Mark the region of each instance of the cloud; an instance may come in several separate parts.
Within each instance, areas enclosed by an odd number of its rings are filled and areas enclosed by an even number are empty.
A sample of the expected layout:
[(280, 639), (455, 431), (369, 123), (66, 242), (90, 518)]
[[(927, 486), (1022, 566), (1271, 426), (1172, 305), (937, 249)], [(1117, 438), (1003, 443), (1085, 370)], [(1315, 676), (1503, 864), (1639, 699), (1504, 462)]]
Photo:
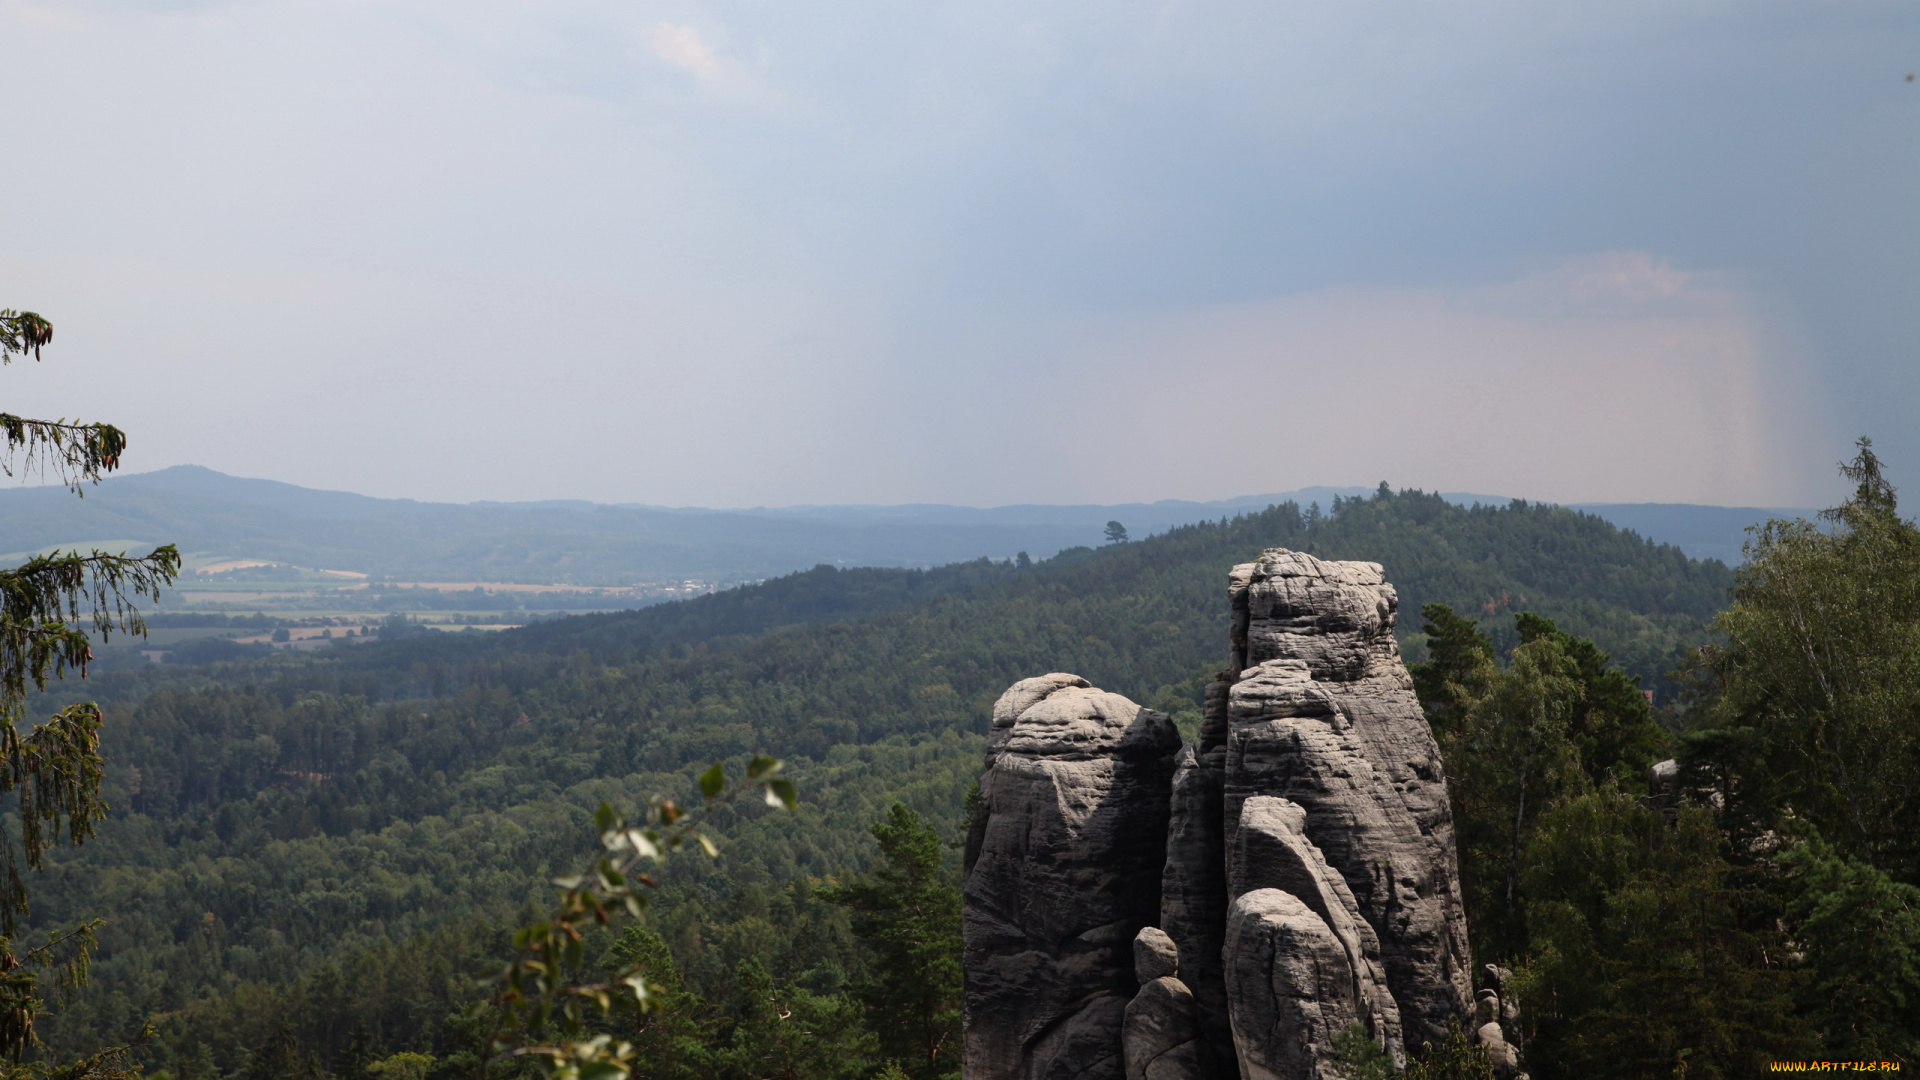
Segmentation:
[(1086, 336), (1070, 376), (1072, 410), (1063, 410), (1047, 455), (1073, 462), (1061, 478), (1069, 487), (1097, 486), (1131, 497), (1200, 489), (1219, 495), (1324, 483), (1414, 486), (1566, 501), (1678, 501), (1768, 504), (1817, 484), (1829, 441), (1821, 395), (1796, 374), (1802, 360), (1744, 295), (1643, 251), (1581, 257), (1515, 281), (1465, 288), (1323, 290), (1266, 301), (1127, 320)]
[[(913, 5), (879, 0), (716, 6), (705, 0), (394, 0), (281, 4), (179, 0), (0, 1), (0, 58), (27, 163), (1, 173), (0, 303), (42, 309), (61, 325), (62, 357), (103, 377), (37, 404), (128, 417), (138, 453), (391, 494), (500, 498), (551, 495), (710, 503), (1153, 498), (1356, 479), (1578, 498), (1680, 497), (1811, 505), (1827, 468), (1858, 430), (1875, 435), (1897, 475), (1920, 475), (1920, 219), (1905, 179), (1920, 168), (1920, 114), (1903, 76), (1920, 35), (1903, 0), (1842, 0), (1814, 9), (1784, 3), (1356, 0), (1353, 4), (1165, 3)], [(515, 419), (531, 427), (625, 432), (583, 465), (567, 445), (468, 437)], [(317, 400), (370, 427), (326, 453)], [(538, 340), (479, 328), (541, 326)], [(17, 367), (8, 386), (43, 386)]]
[(652, 50), (656, 56), (703, 79), (716, 79), (722, 76), (727, 70), (710, 46), (702, 40), (697, 27), (660, 22), (651, 27), (649, 35)]
[(648, 26), (643, 34), (648, 48), (654, 57), (693, 77), (703, 90), (737, 103), (760, 106), (773, 105), (775, 96), (738, 61), (725, 56), (707, 41), (698, 26), (661, 21)]
[(86, 30), (92, 23), (84, 13), (64, 7), (12, 0), (0, 4), (0, 19), (13, 24), (23, 31), (36, 32), (72, 33)]

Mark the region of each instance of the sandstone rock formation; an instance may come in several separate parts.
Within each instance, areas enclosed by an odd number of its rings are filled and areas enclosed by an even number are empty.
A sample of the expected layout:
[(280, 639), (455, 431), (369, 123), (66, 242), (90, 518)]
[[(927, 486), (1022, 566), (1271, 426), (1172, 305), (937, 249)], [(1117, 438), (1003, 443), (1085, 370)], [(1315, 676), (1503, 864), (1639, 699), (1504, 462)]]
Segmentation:
[[(1160, 928), (1176, 943), (1183, 962), (1183, 981), (1195, 996), (1201, 1019), (1200, 1061), (1204, 1077), (1230, 1076), (1235, 1056), (1221, 959), (1228, 903), (1224, 855), (1223, 811), (1224, 745), (1199, 755), (1192, 746), (1181, 750), (1172, 785), (1171, 816), (1161, 894)], [(1219, 698), (1224, 729), (1224, 692)]]
[[(1351, 985), (1340, 996), (1357, 1018), (1403, 1064), (1403, 1045), (1399, 1011), (1385, 978), (1377, 935), (1363, 917), (1346, 883), (1305, 835), (1306, 811), (1286, 799), (1256, 795), (1243, 803), (1229, 878), (1229, 894), (1235, 898), (1263, 889), (1278, 889), (1300, 901), (1321, 920), (1342, 949), (1344, 974)], [(1227, 991), (1230, 1002), (1243, 1002), (1251, 995), (1271, 994), (1269, 985), (1237, 986), (1229, 979)]]
[[(1169, 719), (1063, 673), (1026, 680), (1009, 689), (994, 709), (981, 814), (968, 835), (965, 898), (967, 1080), (1068, 1077), (1168, 1080), (1332, 1080), (1333, 1036), (1359, 1023), (1403, 1064), (1407, 1047), (1444, 1041), (1451, 1023), (1469, 1018), (1470, 961), (1444, 773), (1394, 638), (1397, 596), (1376, 564), (1329, 562), (1277, 548), (1229, 574), (1232, 665), (1207, 692), (1199, 743), (1179, 750)], [(1133, 972), (1122, 952), (1135, 941)]]
[(1202, 1065), (1198, 1005), (1191, 990), (1178, 978), (1179, 952), (1171, 938), (1157, 928), (1146, 927), (1134, 938), (1134, 971), (1141, 988), (1126, 1008), (1121, 1035), (1126, 1080), (1200, 1080), (1208, 1074)]
[(1242, 805), (1249, 797), (1281, 796), (1305, 810), (1304, 834), (1345, 881), (1365, 922), (1373, 929), (1407, 1043), (1443, 1042), (1450, 1024), (1469, 1009), (1470, 958), (1448, 799), (1440, 755), (1416, 698), (1394, 636), (1398, 596), (1376, 563), (1327, 562), (1283, 549), (1270, 549), (1258, 562), (1236, 567), (1230, 576), (1233, 646), (1242, 673), (1230, 690), (1223, 804), (1230, 861)]
[(1342, 944), (1318, 915), (1292, 894), (1278, 889), (1259, 889), (1238, 897), (1229, 912), (1225, 954), (1231, 1013), (1240, 1074), (1246, 1080), (1337, 1080), (1332, 1067), (1333, 1040), (1342, 1030), (1363, 1020)]
[(1507, 1077), (1518, 1070), (1519, 1059), (1517, 1049), (1508, 1042), (1499, 1019), (1500, 999), (1498, 992), (1489, 989), (1481, 991), (1476, 1003), (1474, 1041), (1487, 1048), (1489, 1059), (1496, 1074)]
[(1121, 1030), (1126, 1007), (1136, 989), (1131, 950), (1137, 931), (1158, 921), (1169, 814), (1169, 794), (1179, 737), (1168, 717), (1070, 675), (1056, 674), (1018, 682), (996, 704), (982, 793), (983, 813), (972, 829), (963, 895), (964, 962), (966, 971), (964, 1066), (968, 1080), (1122, 1080)]

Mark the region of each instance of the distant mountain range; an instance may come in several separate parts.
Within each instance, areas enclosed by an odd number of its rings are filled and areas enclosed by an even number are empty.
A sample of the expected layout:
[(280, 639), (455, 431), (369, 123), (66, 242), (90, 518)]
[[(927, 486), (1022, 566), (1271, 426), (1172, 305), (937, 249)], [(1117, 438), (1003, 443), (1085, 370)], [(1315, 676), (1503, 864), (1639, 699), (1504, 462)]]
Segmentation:
[[(226, 475), (201, 466), (180, 466), (107, 480), (78, 499), (61, 487), (0, 490), (0, 551), (22, 553), (58, 546), (137, 547), (171, 541), (198, 555), (367, 573), (376, 579), (617, 585), (691, 578), (726, 583), (763, 578), (817, 565), (928, 566), (1026, 552), (1038, 560), (1075, 545), (1098, 546), (1107, 521), (1120, 520), (1136, 539), (1180, 525), (1228, 517), (1290, 500), (1330, 508), (1336, 497), (1365, 496), (1370, 489), (1325, 487), (1207, 502), (1177, 501), (1112, 505), (1018, 505), (982, 509), (934, 504), (890, 506), (803, 506), (720, 510), (569, 501), (451, 504), (380, 498)], [(1806, 510), (1665, 504), (1593, 504), (1574, 507), (1698, 557), (1738, 561), (1746, 527), (1771, 516), (1807, 515)], [(1445, 492), (1450, 502), (1505, 505), (1506, 497)]]

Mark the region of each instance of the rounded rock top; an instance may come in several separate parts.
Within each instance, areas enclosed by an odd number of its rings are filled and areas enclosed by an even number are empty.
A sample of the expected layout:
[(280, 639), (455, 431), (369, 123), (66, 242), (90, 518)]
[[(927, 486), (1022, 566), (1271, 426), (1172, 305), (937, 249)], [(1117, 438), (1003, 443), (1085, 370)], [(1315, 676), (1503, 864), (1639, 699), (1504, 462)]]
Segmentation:
[(1136, 936), (1133, 943), (1135, 976), (1138, 982), (1144, 984), (1158, 978), (1178, 976), (1178, 947), (1171, 937), (1157, 927), (1144, 927)]

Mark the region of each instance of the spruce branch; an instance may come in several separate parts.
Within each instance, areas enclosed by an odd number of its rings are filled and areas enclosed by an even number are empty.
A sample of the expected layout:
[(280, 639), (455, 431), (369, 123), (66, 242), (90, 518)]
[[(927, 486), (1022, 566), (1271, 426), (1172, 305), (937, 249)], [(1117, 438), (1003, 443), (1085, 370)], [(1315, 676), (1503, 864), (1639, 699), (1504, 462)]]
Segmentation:
[(0, 309), (0, 363), (10, 363), (15, 356), (23, 357), (30, 353), (36, 361), (40, 359), (41, 348), (52, 341), (52, 324), (40, 315), (29, 311), (18, 311), (11, 309)]
[[(0, 794), (12, 793), (20, 831), (17, 845), (11, 829), (0, 829), (0, 1052), (12, 1065), (0, 1064), (0, 1080), (112, 1080), (140, 1075), (131, 1050), (153, 1036), (150, 1024), (127, 1046), (111, 1047), (67, 1065), (23, 1061), (38, 1041), (33, 1024), (45, 1005), (40, 977), (49, 973), (59, 995), (66, 998), (86, 984), (100, 919), (51, 935), (44, 943), (16, 956), (11, 939), (29, 908), (23, 873), (40, 868), (46, 849), (62, 841), (78, 846), (89, 838), (108, 808), (99, 791), (105, 773), (100, 752), (101, 710), (92, 702), (73, 704), (22, 734), (27, 693), (73, 670), (84, 677), (92, 653), (87, 624), (105, 640), (113, 633), (146, 634), (135, 601), (157, 601), (182, 568), (179, 552), (171, 543), (139, 557), (101, 552), (53, 552), (0, 572)], [(74, 493), (119, 466), (127, 436), (113, 425), (64, 420), (46, 421), (0, 412), (0, 472), (53, 471)], [(30, 356), (37, 361), (52, 338), (52, 323), (35, 313), (0, 308), (0, 365)]]
[[(110, 424), (60, 420), (38, 420), (0, 412), (0, 431), (4, 431), (5, 445), (0, 450), (0, 471), (9, 477), (17, 475), (16, 468), (23, 472), (54, 473), (63, 485), (82, 495), (85, 483), (97, 483), (103, 474), (117, 467), (127, 442), (124, 432)], [(41, 349), (52, 341), (52, 324), (36, 313), (0, 308), (0, 364), (10, 364), (15, 357), (41, 359)]]

